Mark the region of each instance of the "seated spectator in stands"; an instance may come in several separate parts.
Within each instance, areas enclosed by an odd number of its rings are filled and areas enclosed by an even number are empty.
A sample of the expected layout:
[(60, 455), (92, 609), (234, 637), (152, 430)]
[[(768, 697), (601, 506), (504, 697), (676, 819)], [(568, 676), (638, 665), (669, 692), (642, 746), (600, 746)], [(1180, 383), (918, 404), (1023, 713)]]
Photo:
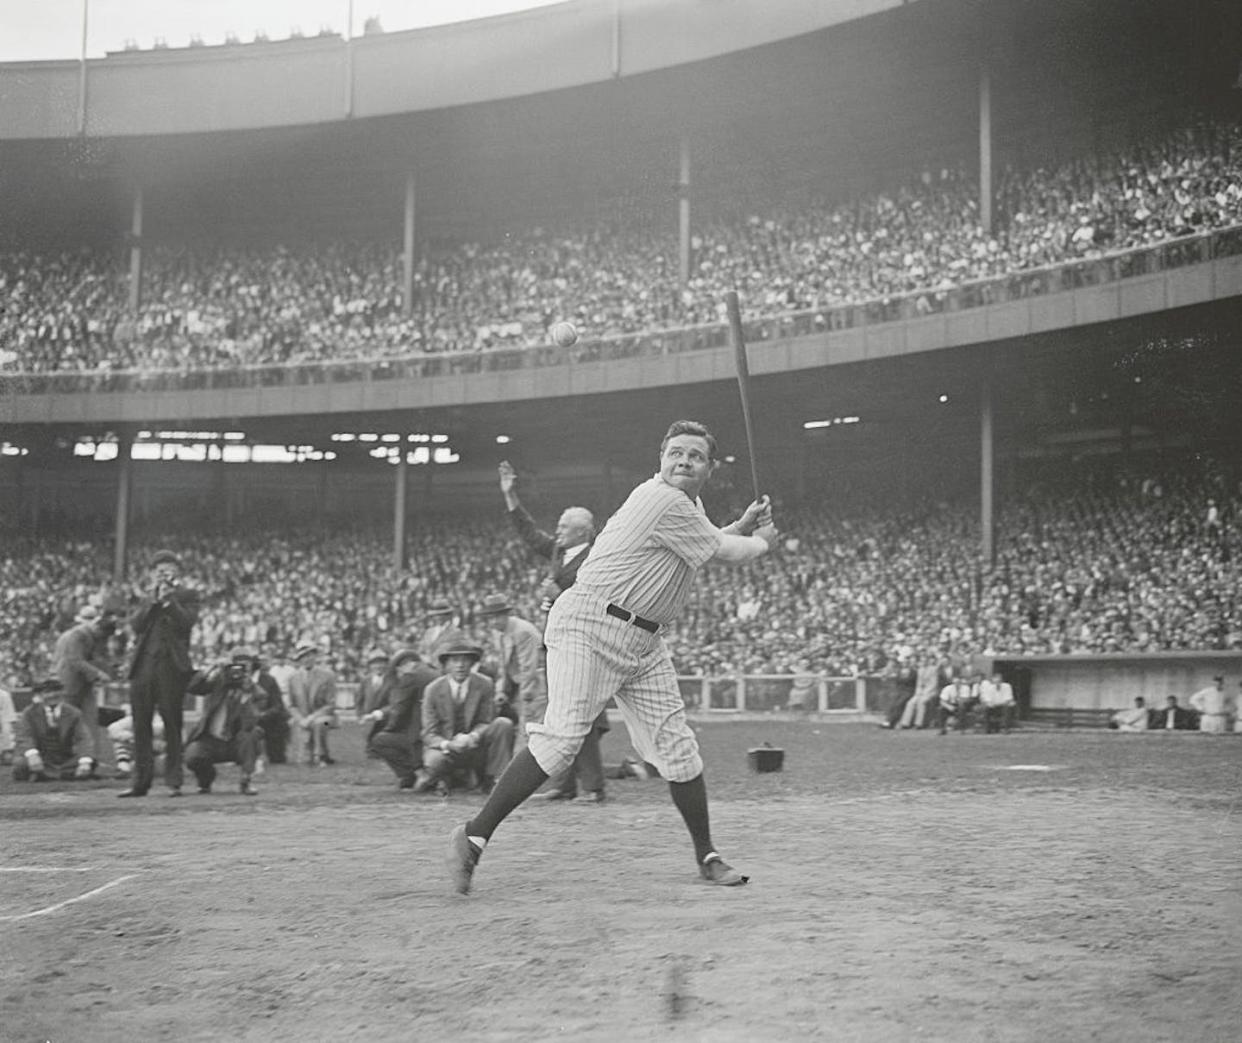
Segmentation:
[(270, 654), (265, 657), (268, 663), (267, 672), (276, 682), (286, 706), (288, 706), (289, 694), (289, 680), (296, 671), (296, 667), (289, 662), (287, 649), (278, 646), (271, 649)]
[(459, 616), (447, 601), (440, 600), (430, 603), (425, 614), (426, 624), (421, 636), (416, 639), (415, 647), (424, 661), (431, 662), (438, 661), (439, 652), (442, 644), (464, 640), (466, 636), (461, 626)]
[(447, 790), (455, 773), (473, 769), (480, 791), (488, 792), (511, 758), (515, 739), (513, 721), (496, 715), (494, 682), (472, 670), (484, 655), (481, 646), (455, 641), (444, 647), (437, 657), (446, 673), (427, 686), (422, 702), (422, 731), (426, 776), (415, 789), (420, 792), (436, 787)]
[(1165, 708), (1151, 711), (1155, 720), (1149, 720), (1149, 727), (1153, 730), (1194, 730), (1198, 727), (1195, 712), (1180, 706), (1175, 695), (1170, 694), (1167, 698)]
[(912, 664), (905, 662), (894, 664), (889, 665), (895, 667), (896, 681), (897, 686), (895, 696), (886, 714), (886, 719), (881, 726), (891, 730), (897, 728), (904, 715), (905, 708), (913, 700), (917, 685), (917, 670)]
[(187, 688), (188, 693), (206, 695), (201, 715), (186, 737), (184, 760), (186, 767), (196, 775), (200, 795), (210, 793), (216, 774), (216, 763), (235, 762), (240, 768), (239, 792), (252, 797), (257, 793), (251, 786), (261, 735), (258, 723), (257, 700), (263, 693), (254, 680), (258, 658), (257, 651), (247, 648), (236, 649), (228, 662), (195, 674)]
[(1223, 734), (1229, 730), (1230, 698), (1224, 690), (1224, 680), (1222, 676), (1214, 676), (1212, 684), (1193, 693), (1188, 700), (1190, 707), (1198, 713), (1198, 726), (1200, 731), (1215, 734)]
[(254, 703), (261, 735), (260, 748), (257, 756), (256, 773), (261, 773), (264, 759), (273, 764), (283, 764), (287, 762), (287, 749), (289, 737), (289, 712), (282, 696), (279, 684), (269, 671), (266, 657), (261, 653), (255, 664), (252, 680), (257, 690)]
[(980, 682), (978, 686), (978, 699), (984, 713), (985, 733), (994, 733), (999, 730), (1007, 733), (1011, 730), (1016, 709), (1016, 702), (1012, 688), (999, 671), (994, 671), (991, 677)]
[(10, 692), (0, 681), (0, 765), (7, 765), (13, 762), (15, 748), (15, 724), (18, 715)]
[[(114, 751), (117, 779), (128, 779), (132, 776), (134, 756), (134, 724), (131, 704), (125, 703), (122, 707), (122, 716), (108, 725), (106, 730)], [(157, 714), (153, 720), (153, 736), (154, 772), (158, 774), (163, 771), (163, 758), (165, 753), (164, 732), (164, 725), (161, 717)]]
[(902, 729), (927, 727), (927, 712), (939, 695), (940, 667), (935, 657), (928, 655), (920, 659), (916, 674), (915, 690), (910, 700), (906, 703), (900, 722)]
[(319, 665), (320, 648), (308, 643), (298, 647), (294, 655), (295, 671), (290, 677), (289, 707), (290, 715), (298, 736), (298, 745), (305, 763), (317, 766), (334, 764), (328, 748), (328, 732), (338, 726), (336, 711), (336, 675), (329, 667)]
[(947, 722), (950, 717), (954, 719), (956, 730), (963, 733), (967, 728), (971, 711), (977, 698), (974, 687), (962, 674), (956, 674), (950, 682), (942, 688), (939, 694), (938, 721), (939, 734), (944, 735), (947, 731)]
[(795, 712), (807, 712), (817, 709), (818, 677), (811, 671), (809, 661), (804, 658), (795, 663), (794, 674), (786, 704), (786, 709)]
[(1134, 702), (1134, 707), (1116, 711), (1110, 719), (1109, 728), (1124, 732), (1132, 732), (1147, 731), (1149, 723), (1149, 713), (1144, 697), (1136, 696)]
[(16, 723), (16, 749), (13, 767), (13, 778), (17, 781), (81, 780), (94, 777), (96, 762), (92, 755), (93, 743), (79, 710), (63, 701), (64, 685), (58, 678), (49, 678), (34, 686), (35, 699), (18, 717)]
[(414, 649), (404, 649), (394, 655), (388, 665), (380, 689), (376, 694), (374, 708), (362, 716), (361, 721), (374, 724), (367, 743), (367, 753), (386, 762), (397, 777), (399, 789), (414, 788), (423, 774), (422, 705), (426, 688), (441, 675), (422, 660)]

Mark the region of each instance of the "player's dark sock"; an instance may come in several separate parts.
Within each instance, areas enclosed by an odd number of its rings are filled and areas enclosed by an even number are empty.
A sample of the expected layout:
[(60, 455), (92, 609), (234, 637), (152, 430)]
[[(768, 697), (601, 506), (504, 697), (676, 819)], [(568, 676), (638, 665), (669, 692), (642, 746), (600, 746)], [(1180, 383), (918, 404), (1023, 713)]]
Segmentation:
[(548, 778), (527, 747), (513, 757), (503, 773), (496, 782), (482, 809), (467, 825), (467, 835), (491, 839), (491, 835), (508, 814), (539, 788)]
[(685, 783), (669, 782), (669, 789), (674, 803), (684, 820), (695, 847), (696, 861), (702, 864), (702, 860), (714, 850), (710, 834), (707, 793), (703, 774)]

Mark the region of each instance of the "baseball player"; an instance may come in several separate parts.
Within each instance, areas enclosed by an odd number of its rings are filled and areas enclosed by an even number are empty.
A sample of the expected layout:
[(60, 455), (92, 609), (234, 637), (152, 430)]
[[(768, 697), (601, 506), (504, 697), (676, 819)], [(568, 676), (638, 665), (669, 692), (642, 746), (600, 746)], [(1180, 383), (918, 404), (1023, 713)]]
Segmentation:
[(528, 747), (514, 757), (476, 817), (453, 830), (446, 858), (455, 891), (468, 894), (475, 868), (492, 833), (506, 817), (552, 775), (572, 763), (601, 709), (614, 695), (639, 754), (669, 780), (671, 796), (690, 833), (700, 876), (714, 885), (737, 886), (748, 881), (716, 852), (710, 833), (707, 794), (697, 740), (688, 723), (670, 654), (660, 634), (676, 617), (688, 597), (698, 568), (710, 561), (741, 564), (768, 552), (777, 537), (767, 496), (750, 504), (740, 519), (722, 529), (709, 522), (698, 495), (717, 464), (715, 439), (704, 425), (684, 419), (671, 425), (661, 444), (658, 473), (635, 488), (599, 536), (574, 585), (563, 592), (550, 609), (546, 631), (549, 704), (543, 723), (529, 726)]

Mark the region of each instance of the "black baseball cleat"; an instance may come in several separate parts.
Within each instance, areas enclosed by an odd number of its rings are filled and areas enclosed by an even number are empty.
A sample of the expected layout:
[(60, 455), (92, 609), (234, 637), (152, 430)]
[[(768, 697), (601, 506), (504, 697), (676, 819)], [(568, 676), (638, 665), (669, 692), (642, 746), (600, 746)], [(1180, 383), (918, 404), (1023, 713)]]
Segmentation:
[(699, 872), (702, 879), (715, 885), (724, 886), (740, 886), (746, 884), (750, 878), (746, 875), (742, 875), (726, 862), (716, 853), (712, 851), (699, 866)]
[(239, 791), (241, 795), (250, 796), (257, 796), (257, 791), (253, 788), (249, 779), (245, 779), (240, 782)]
[(209, 795), (212, 791), (212, 786), (211, 782), (206, 784), (200, 784), (198, 788), (198, 793), (201, 795)]
[(466, 825), (462, 824), (455, 829), (450, 837), (446, 860), (454, 890), (463, 895), (470, 893), (473, 872), (479, 861), (482, 851), (468, 839), (466, 832)]

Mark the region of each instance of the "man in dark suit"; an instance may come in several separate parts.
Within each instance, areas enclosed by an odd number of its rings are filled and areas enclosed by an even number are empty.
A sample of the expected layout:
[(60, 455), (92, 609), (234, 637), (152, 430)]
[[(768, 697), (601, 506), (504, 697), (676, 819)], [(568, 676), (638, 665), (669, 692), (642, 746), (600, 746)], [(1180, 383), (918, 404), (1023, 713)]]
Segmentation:
[(83, 779), (92, 777), (95, 765), (92, 753), (92, 741), (80, 712), (73, 706), (63, 702), (64, 686), (58, 678), (49, 678), (35, 685), (33, 692), (36, 698), (15, 720), (14, 781), (37, 781)]
[(236, 762), (240, 769), (240, 793), (249, 796), (257, 795), (251, 784), (262, 733), (259, 727), (258, 701), (265, 695), (253, 678), (257, 671), (258, 652), (244, 647), (234, 651), (228, 663), (194, 675), (188, 686), (188, 692), (206, 695), (202, 714), (186, 737), (185, 764), (196, 776), (200, 794), (210, 793), (216, 774), (215, 763)]
[[(265, 757), (271, 764), (284, 764), (287, 760), (286, 754), (289, 735), (289, 712), (282, 695), (279, 684), (269, 670), (269, 661), (266, 653), (260, 652), (252, 677), (253, 681), (259, 690), (255, 704), (261, 736), (259, 758)], [(260, 767), (255, 773), (262, 773)]]
[(190, 634), (199, 616), (199, 594), (180, 585), (181, 563), (175, 554), (164, 549), (153, 558), (150, 595), (144, 597), (129, 620), (135, 639), (129, 676), (131, 684), (130, 696), (134, 725), (135, 770), (132, 787), (117, 796), (124, 797), (145, 797), (153, 781), (154, 765), (152, 722), (157, 708), (163, 721), (166, 747), (164, 777), (172, 797), (180, 797), (183, 780), (182, 747), (182, 726), (186, 686), (193, 673), (189, 655)]
[(472, 669), (482, 658), (482, 647), (464, 642), (455, 642), (440, 650), (439, 659), (446, 673), (428, 685), (423, 695), (421, 715), (426, 776), (415, 788), (418, 793), (436, 787), (447, 789), (454, 772), (472, 769), (478, 777), (479, 788), (486, 793), (511, 760), (514, 742), (513, 723), (508, 718), (496, 716), (493, 682)]
[(1151, 710), (1152, 720), (1149, 721), (1149, 730), (1197, 730), (1198, 726), (1197, 715), (1190, 709), (1180, 706), (1175, 695), (1168, 695), (1165, 707)]
[(439, 677), (439, 673), (423, 661), (414, 649), (403, 649), (394, 656), (386, 669), (384, 680), (375, 698), (373, 708), (360, 719), (375, 725), (367, 743), (367, 752), (386, 762), (396, 775), (400, 789), (413, 788), (420, 779), (423, 767), (422, 702), (426, 688)]
[[(560, 514), (554, 535), (539, 529), (520, 501), (516, 488), (517, 473), (507, 460), (499, 464), (500, 485), (510, 520), (523, 542), (539, 556), (549, 559), (552, 565), (551, 575), (542, 586), (542, 610), (545, 616), (558, 596), (573, 584), (582, 563), (586, 560), (595, 537), (595, 525), (593, 513), (584, 507), (568, 507)], [(536, 798), (546, 801), (574, 800), (581, 788), (583, 801), (602, 804), (606, 796), (600, 740), (611, 729), (605, 708), (596, 719), (571, 767), (550, 779), (547, 790)]]
[(380, 695), (390, 668), (390, 657), (379, 647), (370, 650), (366, 657), (367, 672), (359, 684), (356, 692), (354, 709), (356, 719), (360, 721), (366, 719), (376, 710), (381, 708)]
[(53, 671), (64, 686), (64, 700), (80, 712), (92, 745), (91, 755), (98, 760), (100, 735), (99, 702), (95, 694), (95, 685), (108, 683), (110, 675), (95, 661), (107, 637), (116, 625), (111, 616), (105, 617), (94, 605), (83, 605), (78, 611), (73, 625), (58, 635), (53, 655)]

